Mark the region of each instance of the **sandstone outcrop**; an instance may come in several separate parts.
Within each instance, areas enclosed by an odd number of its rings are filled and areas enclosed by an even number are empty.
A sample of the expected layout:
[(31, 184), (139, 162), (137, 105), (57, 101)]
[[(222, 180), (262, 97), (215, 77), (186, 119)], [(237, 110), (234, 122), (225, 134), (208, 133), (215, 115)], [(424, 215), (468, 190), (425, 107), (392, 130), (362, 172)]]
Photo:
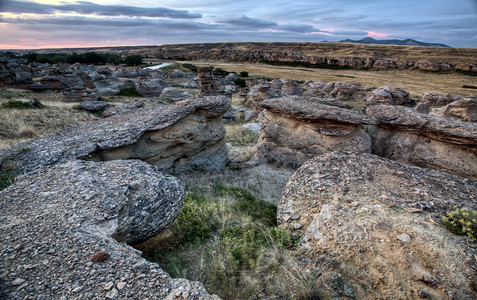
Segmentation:
[(454, 117), (470, 122), (477, 122), (477, 98), (463, 98), (463, 99), (455, 101), (439, 109), (433, 110), (433, 113), (437, 113), (440, 114)]
[(139, 161), (116, 161), (99, 163), (73, 160), (17, 178), (15, 184), (0, 192), (0, 237), (2, 241), (0, 248), (0, 264), (3, 271), (0, 275), (0, 297), (10, 299), (32, 298), (37, 299), (178, 299), (217, 299), (207, 294), (201, 283), (178, 279), (173, 279), (156, 264), (148, 262), (140, 257), (141, 253), (123, 242), (134, 243), (150, 238), (165, 229), (175, 220), (181, 209), (185, 193), (179, 181), (171, 176), (160, 173), (155, 167)]
[(422, 114), (411, 108), (401, 106), (379, 105), (375, 105), (367, 107), (367, 114), (378, 121), (377, 126), (368, 126), (368, 132), (373, 140), (372, 153), (390, 159), (423, 167), (445, 171), (466, 177), (477, 179), (477, 124), (449, 118), (443, 116)]
[(109, 107), (110, 105), (109, 103), (102, 101), (84, 101), (79, 105), (79, 109), (85, 110), (88, 111), (101, 111)]
[(381, 299), (475, 299), (477, 295), (477, 245), (466, 237), (455, 235), (440, 225), (440, 219), (456, 206), (477, 210), (477, 182), (448, 174), (406, 165), (369, 154), (348, 154), (335, 152), (317, 157), (305, 163), (291, 178), (284, 191), (278, 207), (278, 224), (301, 236), (300, 245), (304, 268), (318, 274), (318, 284), (325, 288), (328, 295), (332, 298)]
[(371, 152), (371, 139), (360, 126), (376, 123), (373, 119), (350, 110), (320, 103), (319, 99), (295, 96), (268, 99), (261, 102), (260, 107), (266, 110), (262, 122), (262, 128), (257, 147), (261, 155), (271, 162), (293, 167), (297, 167), (306, 161), (317, 155), (338, 150), (354, 152)]
[(368, 106), (382, 104), (392, 105), (407, 106), (411, 106), (414, 104), (414, 100), (410, 98), (408, 92), (400, 88), (392, 86), (383, 86), (374, 90), (365, 100), (365, 105)]
[(420, 112), (423, 113), (429, 113), (431, 107), (438, 107), (447, 105), (453, 102), (461, 99), (466, 98), (465, 96), (456, 94), (449, 94), (429, 93), (424, 93), (420, 102), (416, 105), (415, 109)]
[(136, 84), (136, 89), (138, 94), (145, 97), (156, 97), (160, 96), (160, 95), (165, 88), (169, 86), (164, 80), (158, 79), (152, 79), (150, 80), (139, 80)]
[(222, 120), (222, 115), (230, 108), (231, 100), (223, 96), (216, 96), (182, 101), (175, 105), (145, 107), (134, 110), (129, 113), (119, 114), (78, 127), (69, 128), (52, 135), (17, 145), (8, 149), (0, 150), (0, 169), (13, 169), (20, 174), (37, 170), (65, 161), (80, 158), (97, 161), (124, 159), (141, 159), (164, 169), (173, 167), (181, 169), (186, 168), (219, 169), (225, 166), (227, 159), (227, 152), (224, 140), (225, 130)]
[(63, 101), (66, 102), (74, 102), (93, 101), (97, 101), (99, 97), (94, 93), (92, 93), (88, 91), (83, 87), (75, 87), (73, 88), (67, 88), (63, 90)]

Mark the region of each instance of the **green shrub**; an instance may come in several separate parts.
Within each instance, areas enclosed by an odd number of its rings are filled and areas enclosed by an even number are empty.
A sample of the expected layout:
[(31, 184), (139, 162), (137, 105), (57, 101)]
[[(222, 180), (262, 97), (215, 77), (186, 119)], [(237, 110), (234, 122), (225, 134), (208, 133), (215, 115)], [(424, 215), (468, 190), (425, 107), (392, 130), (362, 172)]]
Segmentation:
[(235, 84), (236, 84), (241, 87), (245, 87), (246, 85), (246, 83), (244, 79), (242, 78), (238, 78), (235, 80)]
[(2, 190), (13, 184), (14, 180), (15, 177), (13, 172), (4, 171), (0, 171), (0, 190)]
[(213, 70), (213, 74), (217, 76), (226, 76), (231, 73), (221, 68), (216, 68)]
[[(151, 252), (145, 251), (145, 256), (157, 262), (173, 277), (181, 277), (201, 281), (209, 292), (217, 294), (225, 299), (249, 299), (261, 294), (291, 299), (305, 299), (311, 295), (318, 296), (314, 275), (304, 274), (290, 253), (297, 247), (298, 241), (289, 231), (276, 226), (276, 214), (277, 206), (254, 197), (249, 191), (242, 188), (213, 184), (211, 194), (204, 194), (204, 190), (195, 190), (187, 194), (182, 212), (168, 233), (158, 239)], [(264, 282), (266, 276), (268, 281)]]
[(477, 89), (477, 86), (469, 85), (463, 85), (462, 88), (475, 89)]
[(241, 123), (234, 123), (225, 125), (226, 129), (226, 143), (230, 143), (234, 146), (243, 146), (256, 144), (259, 138), (259, 134), (257, 134), (248, 129), (243, 127)]
[(455, 234), (460, 235), (466, 236), (474, 240), (477, 240), (477, 211), (473, 211), (466, 208), (455, 208), (455, 210), (448, 212), (446, 216), (442, 217), (444, 224), (449, 230)]
[(195, 65), (189, 63), (185, 63), (181, 65), (183, 66), (183, 67), (190, 70), (191, 71), (195, 73), (199, 72), (198, 71), (198, 67)]
[(122, 88), (120, 89), (120, 93), (117, 95), (120, 96), (135, 97), (140, 96), (137, 91), (136, 88), (137, 87), (125, 87), (127, 88)]
[(0, 103), (0, 108), (9, 109), (31, 109), (32, 107), (28, 102), (17, 100), (11, 100), (4, 102)]
[(141, 55), (129, 55), (131, 56), (127, 56), (124, 60), (125, 65), (126, 63), (126, 66), (137, 66), (141, 64), (143, 60)]
[(239, 73), (239, 76), (242, 77), (248, 77), (249, 75), (249, 73), (245, 71), (243, 71)]

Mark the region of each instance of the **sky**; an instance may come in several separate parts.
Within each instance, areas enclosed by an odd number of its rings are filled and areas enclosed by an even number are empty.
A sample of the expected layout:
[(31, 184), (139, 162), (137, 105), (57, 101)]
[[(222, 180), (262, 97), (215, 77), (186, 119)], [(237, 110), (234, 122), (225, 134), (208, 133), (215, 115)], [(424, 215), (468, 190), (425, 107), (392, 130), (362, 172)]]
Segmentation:
[(112, 46), (152, 45), (221, 42), (307, 42), (336, 41), (369, 37), (380, 39), (413, 39), (426, 42), (442, 43), (454, 47), (477, 48), (477, 0), (273, 0), (239, 0), (231, 1), (217, 0), (143, 1), (119, 0), (56, 1), (50, 0), (0, 0), (0, 49), (25, 49)]

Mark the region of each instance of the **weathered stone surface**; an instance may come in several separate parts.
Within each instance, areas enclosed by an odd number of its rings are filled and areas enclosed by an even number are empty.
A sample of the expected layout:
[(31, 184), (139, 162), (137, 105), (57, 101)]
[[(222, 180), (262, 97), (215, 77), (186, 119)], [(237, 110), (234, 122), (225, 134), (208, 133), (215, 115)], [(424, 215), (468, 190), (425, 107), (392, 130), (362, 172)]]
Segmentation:
[(368, 132), (373, 140), (373, 146), (372, 153), (391, 159), (423, 167), (445, 171), (469, 178), (477, 178), (477, 124), (439, 116), (422, 114), (413, 109), (400, 106), (374, 105), (367, 108), (367, 114), (379, 120), (377, 126), (370, 126)]
[(110, 104), (106, 102), (102, 101), (83, 101), (79, 106), (80, 109), (90, 111), (100, 111), (105, 109), (110, 106)]
[(102, 117), (107, 118), (105, 117), (110, 117), (114, 115), (120, 114), (124, 114), (132, 112), (137, 109), (143, 107), (147, 104), (148, 104), (148, 101), (135, 101), (133, 102), (124, 104), (119, 106), (107, 108), (102, 114)]
[(198, 81), (200, 89), (200, 93), (203, 95), (207, 95), (214, 94), (215, 92), (214, 81), (214, 77), (213, 73), (214, 67), (210, 66), (208, 67), (204, 67), (198, 68)]
[(97, 101), (98, 99), (98, 95), (94, 93), (89, 92), (83, 87), (75, 87), (73, 88), (67, 88), (63, 90), (63, 101), (66, 102), (74, 102), (93, 101)]
[[(94, 160), (139, 159), (144, 160), (164, 169), (177, 166), (181, 168), (194, 167), (207, 169), (222, 168), (226, 165), (227, 153), (224, 140), (225, 132), (221, 116), (230, 108), (231, 100), (223, 96), (216, 96), (182, 101), (175, 105), (165, 106), (154, 106), (150, 108), (139, 108), (130, 113), (120, 114), (78, 127), (69, 128), (55, 134), (14, 146), (8, 149), (0, 150), (0, 169), (13, 168), (19, 173), (31, 172), (63, 161), (79, 158)], [(19, 149), (30, 149), (27, 151), (19, 151)]]
[(315, 99), (296, 96), (289, 96), (280, 98), (268, 99), (261, 102), (260, 107), (266, 110), (262, 122), (262, 129), (257, 147), (261, 155), (265, 157), (268, 161), (292, 167), (297, 167), (307, 160), (317, 155), (338, 150), (354, 152), (371, 152), (371, 139), (359, 125), (376, 124), (372, 118), (353, 111), (333, 106), (324, 105)]
[[(106, 299), (111, 296), (122, 299), (172, 299), (177, 295), (188, 295), (188, 299), (212, 299), (200, 283), (179, 279), (173, 279), (156, 264), (148, 262), (140, 257), (140, 252), (119, 241), (130, 242), (142, 241), (156, 234), (169, 226), (180, 212), (184, 196), (184, 189), (176, 178), (158, 172), (155, 167), (139, 161), (117, 161), (100, 163), (81, 161), (69, 161), (44, 170), (16, 178), (15, 184), (0, 192), (0, 237), (2, 241), (0, 248), (0, 267), (9, 272), (2, 272), (0, 282), (2, 296), (8, 299), (24, 299), (33, 294), (36, 299), (84, 299), (91, 298)], [(100, 251), (106, 252), (110, 256), (102, 262), (89, 262), (91, 256)], [(116, 282), (119, 289), (113, 288)]]
[(174, 100), (178, 100), (192, 97), (192, 95), (188, 93), (182, 91), (176, 88), (172, 87), (166, 87), (162, 92), (160, 95), (161, 98), (169, 98)]
[(433, 110), (433, 113), (456, 117), (465, 121), (472, 122), (477, 122), (477, 98), (464, 98), (453, 102), (439, 109)]
[[(477, 182), (448, 174), (406, 165), (369, 154), (348, 154), (335, 152), (317, 157), (307, 162), (292, 176), (285, 189), (278, 207), (278, 222), (280, 226), (287, 228), (302, 236), (300, 243), (305, 268), (320, 273), (319, 282), (334, 299), (346, 296), (358, 299), (414, 299), (424, 297), (435, 299), (475, 299), (477, 295), (476, 285), (477, 281), (477, 245), (468, 238), (455, 235), (439, 224), (442, 217), (456, 206), (477, 210)], [(340, 280), (339, 285), (335, 281), (336, 277)]]
[[(417, 104), (415, 108), (416, 110), (422, 113), (429, 113), (430, 107), (438, 107), (447, 105), (455, 101), (460, 100), (467, 97), (466, 96), (455, 94), (450, 94), (428, 93), (424, 93), (422, 97), (422, 101)], [(469, 98), (475, 98), (474, 96)]]
[(165, 88), (169, 86), (166, 82), (160, 79), (152, 79), (147, 81), (139, 80), (136, 84), (136, 89), (138, 94), (145, 97), (155, 97), (160, 96), (160, 95), (164, 89)]
[(368, 106), (382, 104), (392, 105), (407, 106), (413, 106), (414, 100), (409, 97), (409, 93), (400, 88), (392, 86), (383, 86), (374, 90), (365, 100), (365, 105)]

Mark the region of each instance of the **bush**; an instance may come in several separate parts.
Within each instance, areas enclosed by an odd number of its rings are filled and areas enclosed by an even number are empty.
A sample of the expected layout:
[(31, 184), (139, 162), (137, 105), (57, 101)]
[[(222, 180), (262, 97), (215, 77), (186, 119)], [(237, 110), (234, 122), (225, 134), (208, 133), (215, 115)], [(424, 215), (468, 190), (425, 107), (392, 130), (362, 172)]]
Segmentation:
[(468, 209), (464, 208), (455, 208), (455, 210), (448, 212), (448, 214), (442, 218), (444, 224), (449, 230), (455, 234), (460, 235), (466, 236), (474, 240), (477, 240), (477, 211), (472, 211)]
[(228, 75), (229, 74), (231, 73), (223, 69), (219, 68), (215, 68), (213, 71), (213, 74), (217, 76), (224, 76), (224, 77)]
[(244, 79), (242, 78), (238, 78), (235, 80), (235, 84), (236, 84), (241, 87), (245, 87), (246, 85), (246, 83)]
[(29, 102), (17, 100), (11, 100), (1, 103), (0, 104), (0, 108), (9, 109), (29, 109), (33, 108), (30, 104)]
[(181, 65), (183, 66), (183, 67), (190, 70), (191, 71), (195, 73), (199, 72), (198, 71), (198, 67), (192, 64), (186, 63), (185, 63)]
[(0, 190), (2, 190), (13, 184), (14, 180), (15, 177), (13, 172), (4, 171), (0, 171)]
[(135, 97), (140, 96), (137, 91), (136, 88), (137, 87), (128, 87), (124, 88), (121, 88), (119, 93), (118, 96), (122, 96)]
[(142, 62), (142, 57), (139, 55), (129, 55), (131, 56), (127, 56), (124, 60), (124, 64), (125, 62), (126, 66), (137, 66), (141, 64)]
[(239, 73), (239, 76), (242, 77), (248, 77), (249, 73), (245, 71), (243, 71)]

